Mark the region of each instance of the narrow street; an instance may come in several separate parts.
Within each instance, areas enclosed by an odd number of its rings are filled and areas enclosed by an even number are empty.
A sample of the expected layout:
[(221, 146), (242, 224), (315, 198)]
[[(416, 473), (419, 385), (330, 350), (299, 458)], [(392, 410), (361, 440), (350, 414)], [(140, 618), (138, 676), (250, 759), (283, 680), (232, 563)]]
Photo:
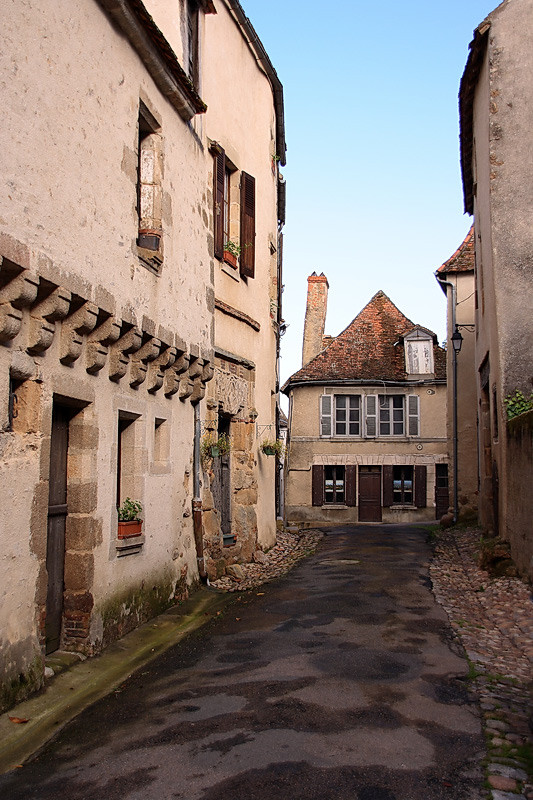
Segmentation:
[(468, 693), (467, 663), (456, 647), (444, 610), (434, 602), (428, 575), (429, 550), (424, 529), (405, 526), (361, 526), (328, 529), (316, 552), (286, 576), (242, 595), (218, 618), (130, 678), (115, 692), (90, 708), (65, 729), (34, 761), (0, 779), (0, 796), (16, 800), (178, 799), (191, 800), (271, 800), (279, 797), (294, 800), (481, 800), (483, 779), (481, 765), (484, 747), (478, 710)]

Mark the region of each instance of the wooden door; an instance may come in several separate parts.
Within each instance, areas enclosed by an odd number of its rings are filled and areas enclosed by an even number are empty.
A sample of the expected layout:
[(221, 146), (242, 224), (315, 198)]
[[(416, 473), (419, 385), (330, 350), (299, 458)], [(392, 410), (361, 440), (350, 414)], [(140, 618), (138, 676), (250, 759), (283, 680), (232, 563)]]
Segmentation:
[(381, 522), (382, 518), (381, 493), (381, 467), (359, 467), (359, 514), (358, 518), (360, 522)]
[(447, 464), (436, 464), (436, 471), (435, 496), (436, 515), (436, 519), (440, 520), (442, 516), (448, 512), (449, 504), (448, 470)]
[(66, 409), (60, 406), (54, 406), (52, 420), (49, 487), (48, 521), (46, 565), (48, 576), (45, 631), (46, 641), (46, 654), (59, 649), (60, 643), (63, 608), (65, 540), (65, 533), (67, 510), (67, 461), (69, 414)]

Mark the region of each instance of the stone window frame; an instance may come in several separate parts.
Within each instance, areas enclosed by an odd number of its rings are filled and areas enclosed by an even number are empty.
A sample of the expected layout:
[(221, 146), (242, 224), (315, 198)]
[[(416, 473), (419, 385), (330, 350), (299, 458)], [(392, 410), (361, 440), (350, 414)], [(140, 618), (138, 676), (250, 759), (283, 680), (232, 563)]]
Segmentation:
[(162, 125), (153, 109), (149, 107), (145, 99), (139, 99), (136, 148), (137, 156), (136, 206), (138, 231), (136, 242), (139, 261), (142, 265), (155, 274), (160, 275), (163, 262), (162, 195), (163, 161), (163, 150)]

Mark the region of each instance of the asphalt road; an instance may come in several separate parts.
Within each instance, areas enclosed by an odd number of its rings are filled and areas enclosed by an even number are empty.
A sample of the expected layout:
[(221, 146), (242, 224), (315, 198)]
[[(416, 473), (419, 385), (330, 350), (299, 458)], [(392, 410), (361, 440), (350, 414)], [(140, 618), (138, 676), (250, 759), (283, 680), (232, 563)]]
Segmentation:
[(121, 688), (80, 715), (32, 762), (0, 779), (0, 797), (9, 800), (223, 800), (443, 800), (479, 800), (483, 796), (481, 762), (484, 750), (479, 715), (467, 692), (467, 663), (454, 644), (445, 613), (434, 600), (428, 577), (429, 548), (422, 528), (402, 526), (357, 526), (329, 529), (317, 551), (285, 577), (241, 596), (218, 618), (130, 678)]

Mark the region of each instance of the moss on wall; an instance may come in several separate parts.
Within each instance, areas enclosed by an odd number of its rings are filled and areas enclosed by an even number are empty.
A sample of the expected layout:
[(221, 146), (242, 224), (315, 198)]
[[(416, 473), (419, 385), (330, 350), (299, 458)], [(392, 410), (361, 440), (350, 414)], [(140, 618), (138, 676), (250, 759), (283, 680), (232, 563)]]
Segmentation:
[(95, 612), (101, 617), (103, 628), (102, 640), (97, 649), (101, 649), (177, 603), (186, 599), (189, 595), (191, 588), (187, 581), (187, 567), (184, 566), (178, 579), (168, 572), (147, 578), (138, 586), (128, 588), (99, 603)]
[(43, 660), (40, 654), (35, 656), (26, 669), (15, 676), (5, 678), (0, 685), (0, 712), (4, 712), (36, 691), (42, 688), (44, 681), (44, 669)]

